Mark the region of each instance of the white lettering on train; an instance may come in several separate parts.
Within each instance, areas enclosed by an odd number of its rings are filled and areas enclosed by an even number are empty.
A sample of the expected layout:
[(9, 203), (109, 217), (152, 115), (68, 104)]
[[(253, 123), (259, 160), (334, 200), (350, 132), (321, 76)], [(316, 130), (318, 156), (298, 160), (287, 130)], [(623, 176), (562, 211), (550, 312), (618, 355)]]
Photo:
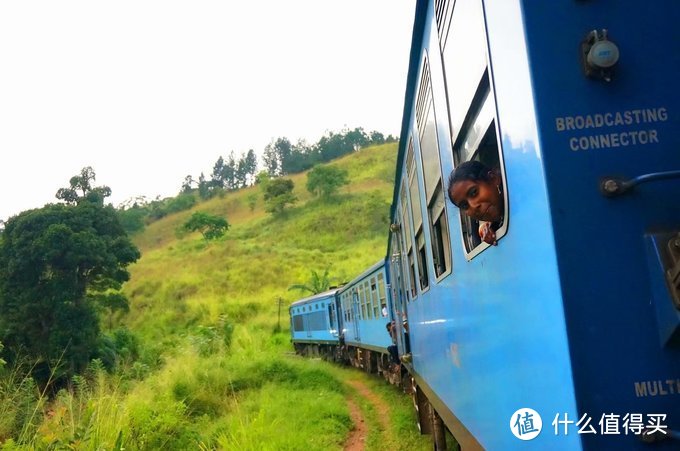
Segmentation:
[[(653, 108), (635, 109), (602, 113), (559, 117), (555, 118), (555, 128), (557, 132), (592, 131), (591, 133), (579, 136), (573, 136), (568, 139), (569, 148), (573, 151), (614, 148), (641, 145), (655, 144), (659, 143), (659, 133), (657, 129), (644, 129), (636, 127), (645, 124), (650, 124), (668, 121), (668, 112), (666, 107), (655, 107)], [(619, 130), (609, 133), (598, 133), (593, 130), (619, 126)], [(621, 127), (627, 127), (633, 129), (620, 131)]]
[(668, 379), (664, 380), (658, 380), (634, 382), (635, 393), (636, 397), (650, 397), (661, 396), (676, 395), (680, 394), (680, 379)]
[(652, 129), (650, 130), (642, 130), (626, 132), (583, 136), (570, 138), (569, 143), (571, 150), (575, 151), (606, 148), (610, 148), (633, 145), (643, 145), (659, 142), (657, 130)]
[(653, 108), (629, 110), (620, 112), (610, 112), (598, 114), (557, 117), (555, 120), (556, 130), (560, 132), (567, 131), (626, 125), (634, 125), (661, 122), (668, 121), (668, 113), (666, 107), (659, 107)]

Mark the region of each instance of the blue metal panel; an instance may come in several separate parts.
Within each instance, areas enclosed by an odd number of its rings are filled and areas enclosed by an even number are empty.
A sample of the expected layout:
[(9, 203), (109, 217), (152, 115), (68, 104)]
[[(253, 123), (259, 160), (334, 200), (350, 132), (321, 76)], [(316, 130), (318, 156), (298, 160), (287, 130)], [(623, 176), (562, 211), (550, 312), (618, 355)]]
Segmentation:
[[(558, 6), (536, 1), (525, 1), (524, 8), (532, 78), (538, 116), (539, 134), (552, 214), (574, 372), (579, 412), (597, 416), (606, 413), (668, 414), (665, 424), (672, 429), (680, 430), (680, 349), (677, 344), (660, 344), (659, 335), (665, 318), (658, 318), (660, 297), (651, 291), (661, 267), (650, 268), (645, 249), (645, 236), (654, 232), (680, 230), (680, 179), (671, 179), (643, 184), (630, 193), (615, 199), (604, 198), (597, 189), (601, 178), (612, 175), (628, 177), (680, 169), (680, 94), (677, 87), (680, 56), (678, 51), (680, 3), (670, 0), (645, 3), (630, 1), (563, 2)], [(590, 30), (605, 28), (620, 50), (620, 59), (611, 82), (584, 77), (576, 57), (580, 42)], [(631, 436), (604, 436), (599, 434), (584, 437), (584, 444), (593, 450), (616, 446), (620, 449), (643, 448), (639, 440)], [(677, 449), (679, 441), (667, 441), (656, 449)], [(559, 24), (559, 31), (550, 34), (545, 24)], [(668, 306), (666, 316), (678, 312)]]
[[(530, 116), (524, 123), (505, 122), (500, 118), (508, 187), (510, 194), (511, 230), (498, 247), (490, 247), (470, 261), (466, 260), (462, 249), (460, 223), (456, 209), (448, 208), (453, 257), (453, 273), (441, 281), (430, 280), (430, 288), (408, 306), (408, 313), (414, 369), (481, 445), (488, 449), (576, 449), (580, 447), (579, 436), (559, 437), (544, 433), (531, 442), (522, 442), (513, 436), (508, 425), (513, 413), (519, 408), (530, 407), (540, 412), (575, 412), (575, 400), (556, 258), (540, 159), (536, 150), (535, 125)], [(431, 7), (425, 21), (423, 43), (433, 49), (429, 52), (443, 170), (446, 177), (453, 167), (446, 101), (433, 14)], [(523, 29), (516, 2), (495, 2), (508, 9), (503, 27), (506, 50), (520, 57), (494, 68), (502, 71), (514, 70), (512, 90), (530, 90), (526, 65), (522, 71)], [(532, 112), (531, 96), (517, 96), (497, 91), (499, 111)], [(412, 105), (405, 124), (413, 124)], [(411, 59), (419, 64), (423, 56), (418, 55)], [(400, 152), (404, 153), (406, 141), (402, 140)], [(414, 76), (409, 85), (417, 83), (418, 77)], [(547, 428), (552, 418), (545, 418)], [(430, 230), (425, 229), (427, 241)]]

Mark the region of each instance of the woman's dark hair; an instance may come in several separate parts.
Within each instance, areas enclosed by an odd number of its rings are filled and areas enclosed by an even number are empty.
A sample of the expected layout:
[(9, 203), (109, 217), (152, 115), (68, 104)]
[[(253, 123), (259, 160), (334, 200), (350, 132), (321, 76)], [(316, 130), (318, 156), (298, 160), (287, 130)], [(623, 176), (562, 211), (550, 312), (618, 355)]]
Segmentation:
[(455, 183), (463, 181), (491, 181), (493, 172), (495, 171), (479, 161), (475, 160), (470, 160), (458, 165), (450, 175), (448, 183), (448, 189), (449, 197), (453, 203), (451, 196), (451, 189)]
[(456, 167), (449, 178), (449, 187), (455, 183), (460, 181), (464, 181), (468, 180), (475, 181), (481, 180), (486, 181), (490, 181), (493, 170), (484, 164), (476, 160), (471, 160), (463, 163)]

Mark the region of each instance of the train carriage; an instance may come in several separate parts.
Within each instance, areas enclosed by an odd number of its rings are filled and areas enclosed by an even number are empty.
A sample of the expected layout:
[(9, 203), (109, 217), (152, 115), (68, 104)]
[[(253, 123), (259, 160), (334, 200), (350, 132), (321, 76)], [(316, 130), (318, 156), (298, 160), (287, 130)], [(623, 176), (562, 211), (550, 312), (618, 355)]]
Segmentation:
[(340, 344), (341, 320), (338, 316), (336, 301), (337, 289), (333, 289), (304, 298), (292, 303), (289, 308), (291, 324), (291, 339), (295, 348), (298, 353), (312, 355), (320, 355), (330, 358), (335, 358), (337, 349)]
[(343, 323), (343, 335), (348, 359), (354, 365), (370, 372), (382, 371), (389, 366), (389, 361), (387, 347), (393, 343), (386, 329), (386, 324), (392, 320), (392, 307), (385, 261), (381, 260), (339, 289), (337, 295)]
[[(520, 450), (680, 450), (680, 105), (677, 86), (680, 2), (670, 0), (642, 3), (631, 0), (417, 0), (386, 258), (335, 293), (342, 348), (357, 366), (372, 366), (371, 352), (384, 356), (391, 341), (384, 328), (385, 319), (397, 319), (402, 370), (408, 372), (422, 430), (433, 434), (435, 449), (446, 448), (445, 430), (449, 430), (463, 449)], [(492, 169), (498, 192), (495, 244), (482, 236), (483, 225), (450, 201), (450, 173), (470, 160)], [(375, 274), (383, 274), (389, 318), (380, 317), (371, 281)]]
[[(408, 314), (412, 363), (409, 368), (417, 387), (416, 399), (428, 401), (464, 449), (648, 449), (645, 441), (654, 442), (654, 449), (678, 449), (680, 424), (680, 321), (678, 295), (680, 208), (680, 164), (677, 83), (680, 3), (671, 0), (643, 4), (632, 1), (424, 0), (417, 3), (389, 239), (390, 269), (395, 306)], [(504, 215), (495, 246), (481, 242), (476, 223), (447, 201), (447, 177), (459, 163), (477, 159), (500, 173)]]

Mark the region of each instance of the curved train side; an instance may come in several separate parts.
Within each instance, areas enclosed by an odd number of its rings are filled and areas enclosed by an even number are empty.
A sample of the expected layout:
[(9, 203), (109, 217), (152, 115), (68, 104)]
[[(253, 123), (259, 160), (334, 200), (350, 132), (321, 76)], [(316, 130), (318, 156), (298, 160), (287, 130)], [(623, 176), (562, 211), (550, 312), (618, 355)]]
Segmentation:
[[(333, 357), (390, 376), (387, 322), (396, 319), (399, 353), (403, 358), (398, 374), (413, 390), (422, 429), (433, 434), (436, 449), (444, 448), (443, 429), (450, 431), (463, 449), (671, 450), (680, 447), (680, 102), (677, 86), (680, 3), (670, 0), (643, 5), (633, 1), (417, 0), (386, 259), (326, 297), (328, 343), (308, 341), (293, 332), (297, 350), (319, 345), (331, 348)], [(447, 177), (459, 163), (470, 160), (480, 161), (501, 173), (505, 214), (495, 247), (479, 241), (476, 224), (447, 200)], [(379, 316), (370, 281), (382, 273), (387, 317)], [(291, 306), (291, 316), (299, 315), (300, 300)]]

